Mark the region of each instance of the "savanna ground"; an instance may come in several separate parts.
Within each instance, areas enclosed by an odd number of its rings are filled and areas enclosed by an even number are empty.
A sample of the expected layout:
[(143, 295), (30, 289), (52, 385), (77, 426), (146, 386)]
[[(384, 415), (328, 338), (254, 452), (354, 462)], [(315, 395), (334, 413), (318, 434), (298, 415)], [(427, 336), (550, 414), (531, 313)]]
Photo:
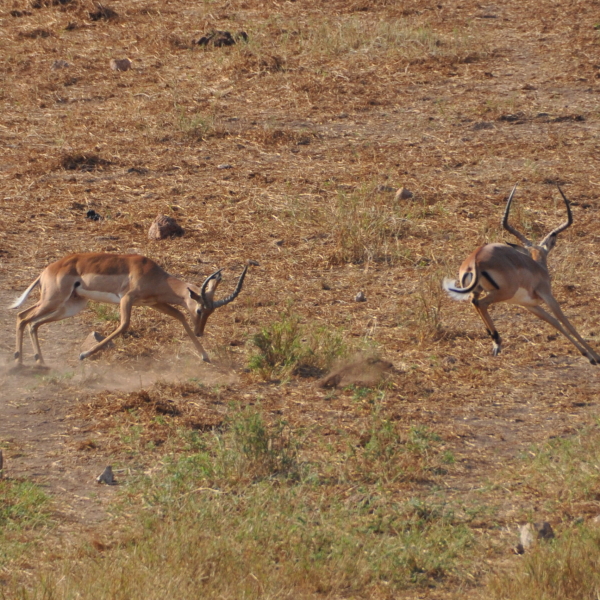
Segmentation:
[[(492, 4), (463, 1), (206, 2), (117, 0), (103, 6), (79, 0), (7, 0), (0, 9), (1, 101), (0, 299), (5, 307), (53, 260), (80, 251), (140, 252), (186, 280), (198, 282), (218, 267), (226, 270), (220, 293), (228, 292), (246, 260), (257, 260), (238, 299), (210, 317), (204, 343), (214, 363), (201, 365), (179, 324), (146, 309), (136, 309), (129, 333), (91, 361), (77, 362), (79, 344), (92, 329), (106, 334), (117, 326), (114, 309), (95, 305), (73, 319), (41, 328), (42, 348), (52, 370), (11, 372), (15, 311), (1, 310), (0, 438), (6, 475), (0, 483), (0, 596), (8, 598), (597, 598), (599, 593), (600, 433), (597, 422), (600, 374), (560, 335), (519, 307), (498, 305), (492, 312), (505, 344), (501, 357), (491, 357), (491, 343), (469, 305), (448, 300), (439, 287), (475, 246), (488, 241), (512, 241), (499, 225), (507, 193), (519, 181), (512, 222), (536, 240), (566, 218), (555, 182), (573, 202), (574, 226), (561, 235), (549, 261), (555, 295), (584, 338), (600, 347), (598, 216), (600, 209), (600, 2), (518, 0)], [(529, 521), (550, 521), (557, 539), (519, 557), (514, 552), (518, 526)], [(157, 213), (174, 216), (187, 232), (183, 238), (149, 242), (146, 232)], [(231, 47), (202, 47), (191, 43), (213, 29), (248, 34)], [(336, 364), (358, 361), (358, 367), (336, 387), (319, 387), (319, 379)], [(119, 486), (98, 486), (94, 479), (111, 463)], [(109, 61), (128, 57), (133, 65), (126, 73), (110, 70)], [(414, 196), (395, 200), (394, 190), (404, 185)], [(370, 375), (392, 363), (381, 379)], [(103, 219), (85, 219), (91, 209)], [(362, 290), (367, 302), (353, 301)]]

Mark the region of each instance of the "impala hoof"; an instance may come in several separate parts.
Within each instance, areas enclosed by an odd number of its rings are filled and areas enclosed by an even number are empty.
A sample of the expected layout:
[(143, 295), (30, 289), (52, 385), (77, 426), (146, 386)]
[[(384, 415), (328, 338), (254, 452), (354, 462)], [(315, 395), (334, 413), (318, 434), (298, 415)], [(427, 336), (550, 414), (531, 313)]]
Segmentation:
[(202, 361), (210, 364), (211, 362), (211, 361), (209, 357), (203, 357)]
[(84, 352), (79, 355), (79, 360), (83, 360), (88, 357), (88, 353)]

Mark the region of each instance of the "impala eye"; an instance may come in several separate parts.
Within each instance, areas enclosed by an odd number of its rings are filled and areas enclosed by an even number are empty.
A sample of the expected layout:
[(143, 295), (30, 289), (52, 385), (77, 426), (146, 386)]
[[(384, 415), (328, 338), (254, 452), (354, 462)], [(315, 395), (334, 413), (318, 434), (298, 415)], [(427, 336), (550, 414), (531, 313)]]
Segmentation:
[(202, 309), (197, 309), (197, 311), (196, 311), (198, 315), (201, 315), (202, 313)]

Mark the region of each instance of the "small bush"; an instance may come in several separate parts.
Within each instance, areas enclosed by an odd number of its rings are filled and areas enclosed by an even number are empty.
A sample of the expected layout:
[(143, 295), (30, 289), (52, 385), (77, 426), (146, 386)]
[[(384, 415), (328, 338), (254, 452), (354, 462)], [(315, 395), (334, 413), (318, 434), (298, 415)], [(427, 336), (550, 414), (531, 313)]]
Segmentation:
[(417, 316), (419, 328), (419, 336), (421, 342), (438, 339), (442, 332), (442, 308), (445, 297), (445, 293), (441, 285), (442, 277), (440, 270), (427, 277), (423, 277), (419, 286), (418, 293), (418, 311)]
[(178, 112), (176, 126), (180, 133), (185, 137), (191, 140), (200, 142), (210, 136), (210, 135), (215, 129), (214, 118), (210, 116), (198, 115), (188, 115), (183, 107)]
[(324, 327), (306, 327), (301, 325), (299, 316), (288, 313), (283, 313), (279, 321), (273, 323), (254, 336), (252, 341), (258, 351), (253, 354), (250, 360), (250, 368), (258, 372), (263, 379), (268, 380), (274, 376), (287, 377), (293, 374), (303, 376), (321, 376), (326, 370), (330, 368), (335, 360), (348, 354), (347, 348), (340, 333)]
[(339, 193), (336, 201), (330, 206), (330, 211), (326, 218), (332, 235), (334, 246), (329, 258), (332, 264), (375, 262), (394, 262), (402, 253), (400, 241), (404, 232), (406, 219), (400, 216), (396, 209), (388, 199), (363, 189), (352, 194)]

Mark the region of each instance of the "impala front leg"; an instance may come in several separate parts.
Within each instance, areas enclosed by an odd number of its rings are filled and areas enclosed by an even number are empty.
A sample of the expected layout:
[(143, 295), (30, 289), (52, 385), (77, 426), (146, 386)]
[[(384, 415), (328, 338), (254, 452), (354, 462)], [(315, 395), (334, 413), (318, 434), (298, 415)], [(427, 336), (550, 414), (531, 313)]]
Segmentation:
[(126, 331), (130, 323), (131, 313), (133, 305), (133, 299), (128, 293), (121, 299), (120, 306), (121, 322), (117, 329), (103, 340), (86, 352), (81, 353), (79, 357), (82, 360), (92, 355), (108, 344), (112, 339)]
[(157, 311), (172, 317), (181, 322), (185, 330), (205, 362), (210, 363), (210, 359), (197, 337), (192, 330), (184, 316), (179, 310), (167, 304), (155, 304), (149, 306)]

